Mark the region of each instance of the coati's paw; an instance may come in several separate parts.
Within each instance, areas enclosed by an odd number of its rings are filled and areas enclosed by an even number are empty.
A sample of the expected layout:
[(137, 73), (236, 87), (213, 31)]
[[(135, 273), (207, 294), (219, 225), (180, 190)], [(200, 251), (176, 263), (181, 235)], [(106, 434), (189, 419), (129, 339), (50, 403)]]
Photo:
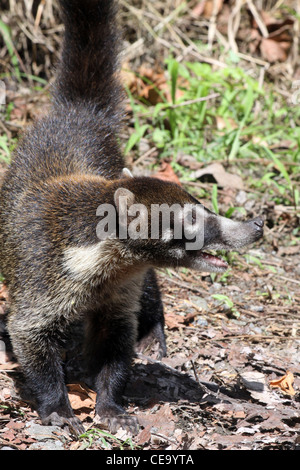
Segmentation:
[(81, 421), (76, 417), (75, 416), (71, 417), (60, 416), (57, 412), (52, 412), (51, 414), (41, 420), (44, 425), (52, 425), (62, 427), (68, 427), (69, 431), (73, 434), (77, 436), (81, 434), (85, 431), (84, 427)]
[(96, 413), (94, 418), (94, 422), (97, 426), (102, 428), (107, 429), (113, 434), (115, 434), (119, 428), (122, 428), (133, 435), (137, 434), (139, 430), (139, 426), (138, 421), (136, 418), (125, 413), (117, 415), (112, 415), (108, 416), (106, 411), (105, 415)]

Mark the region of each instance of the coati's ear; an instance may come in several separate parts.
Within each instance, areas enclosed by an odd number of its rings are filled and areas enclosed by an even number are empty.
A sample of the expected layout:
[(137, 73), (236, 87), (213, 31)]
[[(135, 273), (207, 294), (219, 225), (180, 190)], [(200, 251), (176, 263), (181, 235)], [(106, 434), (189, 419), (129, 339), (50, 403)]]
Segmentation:
[(133, 174), (131, 172), (128, 168), (123, 168), (121, 175), (122, 178), (133, 178)]
[(124, 212), (124, 209), (127, 213), (127, 209), (135, 202), (135, 196), (130, 190), (121, 187), (116, 190), (114, 194), (114, 200), (118, 213), (120, 213)]

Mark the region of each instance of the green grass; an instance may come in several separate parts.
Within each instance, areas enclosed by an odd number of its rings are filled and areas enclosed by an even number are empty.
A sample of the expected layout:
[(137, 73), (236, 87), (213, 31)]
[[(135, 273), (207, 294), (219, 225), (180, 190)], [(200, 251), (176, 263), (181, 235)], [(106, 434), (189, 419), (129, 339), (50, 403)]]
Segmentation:
[(11, 31), (8, 25), (5, 23), (0, 19), (0, 34), (3, 38), (3, 40), (7, 48), (8, 52), (10, 56), (11, 62), (12, 65), (14, 70), (14, 74), (18, 81), (21, 81), (21, 75), (19, 67), (19, 62), (13, 42), (11, 35)]
[[(226, 68), (215, 70), (208, 64), (200, 63), (179, 63), (170, 58), (166, 65), (169, 78), (170, 102), (163, 95), (163, 102), (152, 106), (130, 95), (134, 118), (135, 131), (131, 137), (125, 152), (132, 150), (143, 137), (160, 150), (160, 158), (168, 157), (172, 162), (173, 168), (181, 173), (185, 181), (190, 178), (189, 172), (177, 163), (177, 157), (179, 153), (191, 155), (199, 162), (210, 162), (214, 160), (220, 160), (229, 165), (241, 164), (241, 168), (247, 168), (247, 184), (254, 189), (268, 191), (275, 202), (299, 206), (299, 193), (298, 186), (300, 155), (299, 151), (300, 137), (300, 107), (292, 104), (274, 90), (273, 84), (266, 84), (261, 89), (257, 80), (249, 75), (241, 67), (231, 63)], [(219, 95), (209, 100), (200, 100), (215, 93)], [(214, 193), (213, 202), (216, 210), (218, 204)], [(176, 100), (177, 90), (181, 91), (180, 98)]]
[(83, 442), (82, 449), (90, 448), (95, 442), (99, 443), (102, 449), (108, 450), (112, 449), (112, 445), (119, 450), (124, 450), (128, 449), (133, 450), (136, 448), (131, 438), (127, 438), (127, 439), (123, 441), (117, 438), (113, 435), (106, 431), (94, 428), (87, 431), (80, 436), (80, 440)]
[(0, 135), (0, 160), (1, 160), (7, 164), (10, 162), (11, 157), (11, 153), (16, 144), (16, 139), (13, 139), (9, 140), (6, 134), (2, 134), (4, 135)]

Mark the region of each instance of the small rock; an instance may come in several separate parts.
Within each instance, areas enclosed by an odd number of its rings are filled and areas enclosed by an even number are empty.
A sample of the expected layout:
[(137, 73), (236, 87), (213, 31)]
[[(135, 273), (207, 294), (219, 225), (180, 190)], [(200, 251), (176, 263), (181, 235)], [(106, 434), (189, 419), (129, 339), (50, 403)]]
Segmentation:
[(259, 306), (261, 305), (255, 306), (256, 305), (251, 305), (250, 308), (251, 311), (259, 312), (263, 312), (264, 310), (264, 306)]
[(27, 425), (26, 426), (26, 434), (35, 439), (39, 441), (44, 441), (50, 439), (60, 440), (59, 439), (59, 435), (62, 435), (62, 430), (60, 427), (56, 426), (45, 426), (32, 422)]
[(241, 192), (240, 190), (236, 196), (236, 202), (239, 206), (243, 207), (247, 200), (247, 193), (245, 191), (241, 190)]
[(49, 441), (33, 443), (34, 444), (30, 445), (29, 450), (64, 450), (64, 448), (62, 442), (58, 440), (54, 441), (52, 440), (50, 441), (49, 439)]
[(208, 310), (208, 305), (205, 299), (201, 297), (197, 296), (191, 296), (189, 300), (200, 308), (205, 311)]

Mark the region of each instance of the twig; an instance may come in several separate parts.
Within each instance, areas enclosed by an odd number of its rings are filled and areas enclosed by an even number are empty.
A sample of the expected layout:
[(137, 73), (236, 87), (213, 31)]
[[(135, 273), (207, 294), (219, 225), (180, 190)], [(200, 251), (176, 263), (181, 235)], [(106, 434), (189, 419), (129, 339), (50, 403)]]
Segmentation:
[(34, 29), (37, 30), (39, 26), (42, 15), (45, 5), (45, 0), (41, 0), (41, 1), (38, 7), (35, 20), (34, 23)]
[[(226, 68), (227, 64), (213, 58), (204, 56), (200, 54), (197, 45), (185, 34), (181, 31), (175, 25), (174, 28), (177, 32), (180, 37), (191, 47), (191, 51), (190, 54), (194, 56), (196, 58), (201, 62), (205, 62), (218, 67)], [(172, 46), (178, 48), (178, 44), (172, 44)]]
[(270, 66), (269, 62), (267, 62), (263, 60), (246, 54), (239, 52), (237, 52), (238, 57), (245, 60), (256, 64), (265, 67), (265, 69), (268, 69)]
[(262, 34), (264, 38), (268, 38), (269, 36), (268, 30), (267, 29), (257, 10), (252, 1), (253, 0), (247, 0), (247, 4)]
[(216, 31), (216, 19), (218, 12), (219, 3), (218, 0), (213, 0), (213, 7), (212, 14), (210, 20), (210, 24), (208, 32), (208, 49), (211, 50)]
[(296, 283), (300, 285), (300, 281), (296, 280), (297, 279), (287, 278), (278, 274), (274, 274), (275, 277), (280, 277), (280, 279), (282, 279), (286, 281)]
[(231, 48), (233, 52), (238, 53), (238, 48), (236, 43), (235, 38), (240, 22), (240, 11), (242, 6), (243, 0), (237, 0), (237, 2), (230, 15), (229, 14), (228, 23), (228, 39), (230, 47)]
[(156, 432), (155, 433), (152, 429), (151, 431), (151, 435), (156, 436), (166, 441), (176, 445), (178, 446), (179, 443), (175, 440), (163, 434)]
[(152, 147), (139, 157), (134, 163), (135, 167), (138, 163), (139, 164), (145, 159), (153, 154), (157, 151), (157, 149), (156, 147)]
[[(211, 390), (208, 389), (204, 383), (199, 380), (198, 375), (196, 370), (195, 365), (193, 360), (191, 360), (191, 362), (193, 369), (194, 374), (196, 381), (202, 389), (207, 395), (209, 395), (211, 394)], [(216, 385), (217, 386), (216, 391), (217, 395), (220, 388)], [(204, 397), (205, 396), (201, 397), (204, 398)]]
[(174, 40), (180, 43), (182, 47), (185, 47), (184, 43), (181, 40), (181, 39), (171, 25), (171, 21), (178, 16), (184, 5), (184, 3), (182, 3), (172, 12), (165, 18), (162, 17), (153, 6), (150, 2), (149, 5), (149, 9), (151, 9), (156, 16), (162, 20), (152, 29), (157, 33), (162, 29), (166, 27), (170, 33), (173, 39)]

